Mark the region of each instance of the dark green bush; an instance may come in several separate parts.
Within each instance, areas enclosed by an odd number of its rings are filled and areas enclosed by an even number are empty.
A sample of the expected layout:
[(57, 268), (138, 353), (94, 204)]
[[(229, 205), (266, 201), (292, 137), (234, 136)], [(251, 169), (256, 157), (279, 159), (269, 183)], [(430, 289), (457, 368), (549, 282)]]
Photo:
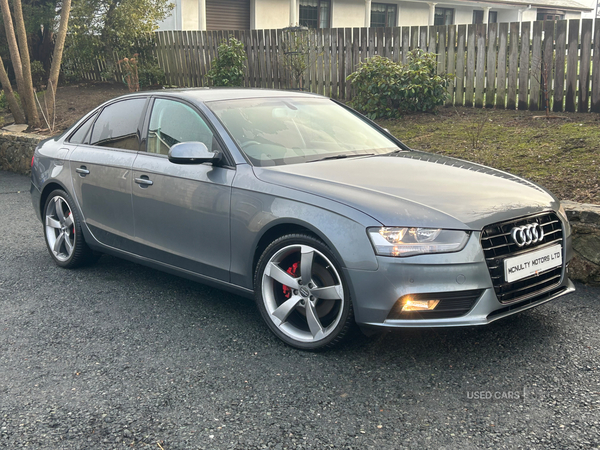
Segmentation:
[(153, 86), (161, 86), (165, 84), (166, 80), (164, 71), (161, 69), (155, 59), (151, 59), (142, 61), (138, 68), (139, 85), (143, 88)]
[(225, 40), (218, 46), (218, 59), (214, 61), (211, 69), (207, 75), (214, 86), (242, 86), (244, 75), (244, 63), (247, 58), (243, 43), (230, 36), (229, 45)]
[(436, 106), (442, 105), (447, 97), (447, 88), (454, 75), (447, 74), (437, 74), (435, 55), (418, 49), (412, 51), (408, 56), (407, 64), (396, 63), (387, 58), (376, 56), (359, 65), (358, 69), (347, 77), (354, 89), (354, 96), (350, 103), (352, 107), (367, 115), (370, 119), (385, 118), (396, 118), (405, 113), (434, 110)]
[[(8, 110), (9, 108), (8, 101), (4, 92), (4, 90), (0, 90), (0, 110)], [(13, 91), (13, 93), (18, 102), (20, 103), (20, 97), (17, 91)]]
[(43, 66), (42, 62), (33, 59), (30, 63), (32, 82), (34, 86), (37, 90), (41, 89), (44, 82), (44, 78), (46, 77), (46, 73)]

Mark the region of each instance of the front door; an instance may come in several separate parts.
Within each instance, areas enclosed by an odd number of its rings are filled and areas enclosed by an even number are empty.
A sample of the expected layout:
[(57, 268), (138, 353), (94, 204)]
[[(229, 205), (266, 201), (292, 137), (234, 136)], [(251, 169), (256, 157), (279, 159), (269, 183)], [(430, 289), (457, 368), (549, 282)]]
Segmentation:
[(186, 104), (171, 99), (155, 99), (150, 119), (146, 152), (140, 152), (133, 165), (133, 208), (135, 219), (135, 237), (139, 253), (143, 256), (219, 280), (229, 281), (230, 249), (229, 223), (231, 188), (235, 173), (233, 169), (206, 164), (182, 165), (171, 163), (167, 157), (170, 147), (180, 142), (198, 141), (205, 143), (210, 151), (222, 151), (213, 132), (199, 113)]

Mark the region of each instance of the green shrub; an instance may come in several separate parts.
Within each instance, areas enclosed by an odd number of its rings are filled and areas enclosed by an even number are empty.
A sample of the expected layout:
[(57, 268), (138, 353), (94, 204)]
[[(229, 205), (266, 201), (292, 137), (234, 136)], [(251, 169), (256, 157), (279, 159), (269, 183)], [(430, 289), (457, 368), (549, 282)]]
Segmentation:
[(32, 60), (30, 64), (31, 68), (31, 73), (33, 86), (39, 91), (44, 83), (44, 80), (46, 73), (44, 68), (42, 62), (36, 60)]
[(230, 36), (229, 45), (225, 40), (218, 46), (218, 59), (214, 61), (211, 69), (207, 75), (214, 86), (242, 86), (243, 84), (245, 61), (247, 57), (245, 52), (243, 43)]
[(443, 104), (447, 97), (447, 88), (454, 75), (446, 74), (437, 74), (435, 55), (418, 49), (412, 51), (408, 56), (407, 64), (396, 63), (386, 58), (379, 56), (375, 56), (360, 64), (357, 70), (347, 77), (354, 89), (354, 96), (350, 103), (352, 107), (362, 112), (372, 119), (383, 118), (396, 118), (404, 113), (422, 111), (433, 111), (435, 107)]
[(153, 86), (161, 86), (165, 84), (166, 80), (164, 71), (160, 68), (156, 60), (152, 59), (142, 61), (138, 68), (139, 84), (141, 88)]
[[(4, 90), (0, 90), (0, 110), (8, 110), (9, 108), (8, 102), (5, 95)], [(20, 97), (17, 91), (13, 91), (13, 93), (18, 103), (20, 104)]]
[(0, 91), (0, 109), (4, 110), (8, 108), (8, 104), (4, 91), (2, 91), (4, 90)]

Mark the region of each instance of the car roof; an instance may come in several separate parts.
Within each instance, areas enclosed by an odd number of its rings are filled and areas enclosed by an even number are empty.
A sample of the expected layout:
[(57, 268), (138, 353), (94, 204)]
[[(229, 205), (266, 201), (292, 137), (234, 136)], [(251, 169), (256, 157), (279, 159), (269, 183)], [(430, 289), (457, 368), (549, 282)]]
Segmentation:
[(258, 98), (316, 98), (326, 98), (319, 95), (307, 92), (284, 90), (266, 89), (244, 88), (187, 88), (165, 89), (153, 91), (146, 91), (134, 94), (132, 96), (143, 95), (152, 95), (171, 96), (190, 100), (193, 102), (206, 102)]

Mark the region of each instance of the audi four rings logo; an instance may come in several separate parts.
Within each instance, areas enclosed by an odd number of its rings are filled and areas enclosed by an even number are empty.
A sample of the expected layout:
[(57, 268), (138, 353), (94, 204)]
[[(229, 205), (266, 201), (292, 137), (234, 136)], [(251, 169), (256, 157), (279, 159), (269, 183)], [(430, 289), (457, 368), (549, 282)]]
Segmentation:
[(544, 231), (538, 223), (534, 223), (512, 228), (511, 234), (513, 241), (520, 247), (530, 245), (542, 241), (544, 237)]

